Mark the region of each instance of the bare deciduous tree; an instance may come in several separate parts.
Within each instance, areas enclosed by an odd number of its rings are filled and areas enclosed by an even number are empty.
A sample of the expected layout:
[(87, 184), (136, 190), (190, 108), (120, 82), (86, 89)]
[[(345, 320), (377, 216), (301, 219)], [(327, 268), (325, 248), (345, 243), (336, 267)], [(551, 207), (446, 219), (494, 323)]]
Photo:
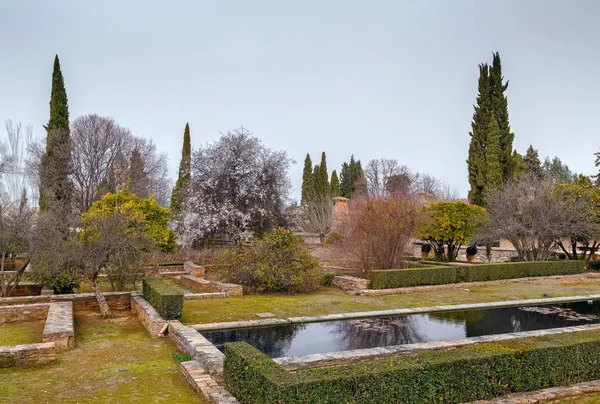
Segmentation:
[(37, 170), (35, 177), (29, 175), (28, 170), (28, 163), (32, 156), (30, 147), (35, 141), (32, 126), (23, 127), (21, 123), (14, 124), (11, 120), (6, 120), (5, 124), (7, 135), (6, 139), (0, 139), (0, 175), (2, 175), (2, 180), (0, 184), (0, 197), (5, 201), (19, 201), (24, 188), (29, 198), (29, 203), (34, 203), (38, 200), (37, 189)]
[(485, 240), (504, 238), (511, 242), (517, 251), (520, 260), (535, 261), (540, 261), (548, 259), (557, 240), (567, 237), (585, 227), (589, 217), (584, 200), (572, 201), (555, 188), (552, 182), (540, 180), (533, 177), (528, 177), (524, 179), (512, 181), (503, 187), (490, 191), (488, 198), (489, 227), (482, 235)]
[(325, 239), (325, 235), (330, 231), (333, 218), (333, 201), (328, 195), (321, 195), (312, 198), (309, 203), (303, 207), (306, 224), (305, 229), (318, 233), (320, 238), (321, 243), (323, 243)]

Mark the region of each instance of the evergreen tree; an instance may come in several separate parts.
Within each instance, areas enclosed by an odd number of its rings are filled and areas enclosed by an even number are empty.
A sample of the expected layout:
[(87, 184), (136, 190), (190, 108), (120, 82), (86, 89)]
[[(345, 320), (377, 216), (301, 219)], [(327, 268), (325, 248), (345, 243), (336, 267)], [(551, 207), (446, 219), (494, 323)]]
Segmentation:
[(332, 198), (334, 198), (340, 195), (340, 184), (336, 170), (333, 170), (331, 176), (330, 185)]
[(500, 159), (501, 149), (500, 151), (499, 137), (500, 131), (499, 126), (494, 114), (492, 113), (490, 120), (487, 144), (486, 169), (485, 178), (486, 176), (485, 191), (500, 186), (503, 182), (503, 173)]
[(349, 163), (343, 162), (340, 174), (340, 195), (347, 198), (351, 198), (355, 192), (363, 192), (366, 185), (364, 182), (364, 175), (360, 160), (356, 162), (353, 155), (352, 155)]
[(135, 194), (139, 197), (143, 199), (149, 196), (148, 188), (149, 182), (147, 175), (144, 168), (144, 164), (141, 158), (140, 152), (136, 149), (134, 149), (131, 156), (129, 172), (129, 189), (132, 194)]
[(182, 153), (179, 169), (178, 179), (173, 189), (170, 204), (170, 208), (173, 214), (176, 215), (180, 213), (184, 205), (189, 189), (191, 182), (191, 141), (190, 136), (189, 123), (186, 123), (184, 134)]
[(304, 163), (303, 175), (302, 177), (301, 200), (302, 205), (306, 204), (310, 200), (313, 195), (315, 187), (314, 182), (312, 161), (309, 154), (307, 153)]
[(481, 64), (479, 67), (480, 74), (478, 82), (478, 94), (471, 125), (472, 129), (469, 135), (471, 138), (468, 157), (467, 161), (470, 189), (468, 197), (470, 202), (480, 206), (484, 206), (484, 193), (486, 181), (486, 151), (489, 125), (492, 114), (492, 105), (490, 97), (490, 84), (489, 69), (487, 64)]
[(503, 173), (503, 181), (506, 181), (514, 177), (516, 163), (513, 157), (513, 147), (514, 133), (511, 132), (510, 128), (507, 98), (505, 92), (508, 86), (508, 82), (505, 83), (502, 74), (501, 60), (498, 52), (493, 54), (493, 61), (489, 70), (490, 86), (490, 94), (493, 111), (498, 122), (499, 129), (500, 161)]
[(538, 150), (534, 149), (531, 144), (527, 150), (526, 155), (522, 158), (527, 167), (527, 173), (535, 176), (539, 178), (543, 177), (543, 172), (541, 162), (539, 158)]
[[(47, 130), (46, 149), (40, 160), (39, 177), (39, 199), (40, 211), (44, 212), (52, 207), (62, 210), (65, 216), (69, 213), (72, 193), (72, 185), (69, 179), (69, 172), (71, 148), (69, 121), (68, 100), (58, 56), (54, 60), (50, 106), (50, 119), (45, 128)], [(63, 223), (67, 224), (67, 217), (63, 217)]]
[[(594, 152), (595, 158), (595, 167), (600, 167), (600, 152), (596, 152), (595, 154)], [(598, 174), (594, 176), (595, 178), (595, 186), (599, 188), (600, 188), (600, 171)]]
[(325, 152), (322, 152), (321, 161), (318, 167), (319, 167), (318, 172), (315, 173), (315, 188), (317, 196), (330, 195), (330, 187), (329, 183), (328, 172), (326, 162), (326, 157)]

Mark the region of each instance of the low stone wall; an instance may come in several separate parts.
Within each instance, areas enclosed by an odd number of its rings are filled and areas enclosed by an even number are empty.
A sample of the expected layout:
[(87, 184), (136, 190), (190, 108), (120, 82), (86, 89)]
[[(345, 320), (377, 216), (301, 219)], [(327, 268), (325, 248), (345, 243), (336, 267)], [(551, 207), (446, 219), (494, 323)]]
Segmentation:
[(205, 268), (190, 261), (188, 261), (184, 263), (184, 270), (192, 275), (200, 278), (204, 278), (205, 276), (206, 270)]
[(50, 363), (56, 360), (56, 352), (54, 342), (27, 344), (8, 347), (4, 346), (5, 347), (0, 346), (0, 368), (4, 368), (16, 366), (39, 365)]
[[(492, 247), (491, 251), (492, 251), (490, 263), (508, 262), (510, 258), (518, 255), (514, 248), (500, 247)], [(485, 247), (478, 247), (478, 252), (473, 262), (480, 263), (488, 263), (486, 255)], [(422, 258), (421, 248), (421, 244), (413, 244), (412, 247), (413, 256), (415, 257)], [(462, 246), (459, 250), (457, 258), (460, 261), (467, 261), (466, 254), (466, 250), (467, 246)], [(433, 256), (432, 252), (429, 256)]]
[(205, 401), (216, 404), (231, 404), (240, 403), (226, 389), (218, 385), (218, 384), (202, 367), (196, 360), (181, 362), (180, 367), (182, 373), (190, 385)]
[(344, 275), (337, 275), (339, 276), (334, 276), (332, 281), (332, 285), (346, 291), (351, 291), (367, 289), (369, 282), (367, 279), (350, 276)]
[(178, 280), (181, 284), (201, 293), (210, 293), (214, 292), (212, 282), (192, 275), (182, 275)]
[(133, 313), (135, 313), (140, 321), (149, 333), (152, 338), (156, 338), (165, 336), (161, 332), (168, 322), (162, 318), (154, 308), (139, 294), (132, 294), (131, 299), (131, 309)]
[[(73, 301), (73, 311), (99, 311), (99, 306), (94, 293), (86, 293), (84, 294), (47, 295), (35, 296), (0, 298), (0, 306), (27, 304), (30, 303), (49, 303), (67, 301)], [(110, 308), (116, 310), (129, 309), (131, 304), (131, 292), (106, 292), (104, 296)]]
[(192, 327), (186, 326), (178, 321), (169, 321), (169, 335), (177, 345), (178, 349), (189, 354), (203, 367), (207, 368), (212, 377), (219, 381), (223, 379), (223, 368), (224, 354), (220, 351), (209, 341)]
[(207, 299), (220, 298), (224, 298), (228, 297), (227, 293), (223, 292), (212, 292), (210, 293), (185, 293), (184, 296), (184, 300), (198, 300)]
[(57, 302), (49, 304), (49, 308), (43, 333), (43, 342), (54, 342), (56, 349), (68, 349), (74, 347), (73, 302)]
[(38, 285), (24, 284), (20, 284), (19, 286), (18, 284), (10, 295), (11, 297), (30, 296), (35, 296), (40, 295), (42, 288), (42, 287)]
[(0, 306), (0, 324), (18, 322), (25, 322), (45, 320), (49, 311), (48, 304), (19, 304), (21, 305), (4, 306)]
[(225, 292), (229, 297), (234, 296), (243, 296), (243, 288), (241, 285), (230, 283), (226, 283), (214, 281), (213, 284), (213, 292)]

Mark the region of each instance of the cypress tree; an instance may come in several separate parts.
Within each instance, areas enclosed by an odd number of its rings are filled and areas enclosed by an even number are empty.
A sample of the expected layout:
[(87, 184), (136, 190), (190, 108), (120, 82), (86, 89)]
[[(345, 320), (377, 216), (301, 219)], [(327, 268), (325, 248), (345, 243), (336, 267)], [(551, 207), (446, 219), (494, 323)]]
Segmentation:
[(145, 172), (144, 165), (143, 161), (142, 161), (140, 152), (136, 149), (134, 149), (131, 156), (129, 172), (129, 188), (131, 193), (135, 194), (141, 198), (147, 198), (149, 195), (148, 189), (149, 185), (149, 181), (147, 177), (147, 173)]
[(180, 214), (188, 194), (190, 183), (191, 185), (191, 141), (190, 136), (189, 123), (186, 123), (183, 142), (182, 153), (179, 169), (178, 179), (173, 189), (170, 204), (170, 208), (173, 214), (175, 215)]
[(490, 70), (490, 93), (493, 111), (497, 120), (499, 128), (500, 162), (503, 173), (503, 181), (506, 181), (514, 177), (515, 171), (515, 160), (513, 156), (513, 146), (514, 134), (510, 129), (507, 96), (506, 98), (505, 92), (508, 86), (508, 81), (504, 83), (504, 78), (502, 74), (501, 60), (498, 52), (493, 54), (493, 61)]
[(543, 172), (541, 163), (538, 152), (531, 144), (527, 150), (526, 155), (522, 158), (527, 167), (527, 173), (535, 176), (538, 178), (543, 178)]
[(471, 138), (468, 157), (467, 161), (470, 189), (468, 197), (470, 202), (480, 206), (484, 206), (484, 191), (486, 183), (486, 151), (488, 134), (490, 121), (492, 114), (492, 105), (490, 97), (490, 84), (489, 69), (487, 64), (479, 64), (480, 73), (478, 83), (478, 94), (471, 125), (472, 129), (469, 134)]
[[(595, 160), (595, 167), (600, 167), (600, 152), (596, 152), (595, 154), (594, 152)], [(594, 183), (596, 187), (600, 188), (600, 171), (597, 175), (593, 176), (595, 178), (595, 182)]]
[(334, 198), (340, 195), (340, 184), (336, 170), (333, 170), (331, 176), (330, 184), (331, 192), (331, 197)]
[(301, 200), (301, 204), (303, 205), (307, 203), (312, 197), (315, 189), (313, 173), (313, 168), (312, 161), (309, 154), (307, 153), (304, 163), (303, 175), (302, 177)]
[(322, 152), (321, 161), (318, 167), (319, 167), (318, 175), (315, 176), (316, 190), (318, 196), (329, 195), (330, 193), (330, 189), (328, 173), (326, 162), (326, 156), (325, 152)]
[[(56, 54), (54, 62), (52, 77), (52, 84), (50, 104), (50, 118), (48, 124), (44, 127), (47, 131), (46, 149), (40, 160), (39, 179), (39, 199), (40, 211), (44, 212), (53, 207), (62, 210), (66, 216), (69, 212), (72, 193), (72, 188), (69, 178), (70, 152), (71, 144), (69, 122), (68, 99), (58, 57)], [(68, 217), (63, 217), (65, 224)]]
[(360, 160), (355, 161), (353, 154), (350, 159), (349, 163), (343, 162), (340, 174), (340, 195), (347, 198), (351, 198), (356, 191), (360, 192), (364, 191), (364, 177)]
[(492, 113), (490, 120), (487, 145), (486, 172), (486, 179), (485, 190), (486, 190), (500, 186), (503, 182), (503, 173), (500, 158), (500, 151), (499, 137), (500, 131), (499, 126), (494, 114)]

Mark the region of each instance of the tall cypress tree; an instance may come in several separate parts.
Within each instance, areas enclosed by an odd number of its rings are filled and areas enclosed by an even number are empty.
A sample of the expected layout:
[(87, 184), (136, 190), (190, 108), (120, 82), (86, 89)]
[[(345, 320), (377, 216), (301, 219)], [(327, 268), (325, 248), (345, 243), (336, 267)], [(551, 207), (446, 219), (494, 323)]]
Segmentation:
[(492, 105), (490, 97), (490, 84), (489, 69), (487, 64), (480, 64), (479, 69), (480, 73), (478, 83), (478, 94), (471, 125), (472, 129), (469, 134), (471, 138), (468, 157), (467, 161), (470, 189), (468, 197), (470, 202), (480, 206), (484, 206), (484, 194), (486, 182), (486, 150), (488, 138), (489, 125), (492, 114)]
[(486, 168), (486, 179), (485, 190), (486, 190), (500, 186), (503, 182), (503, 173), (500, 158), (501, 149), (500, 151), (499, 137), (500, 131), (499, 126), (494, 114), (492, 113), (490, 120), (487, 145)]
[[(69, 179), (69, 171), (71, 152), (71, 144), (69, 122), (68, 99), (58, 57), (56, 54), (52, 76), (52, 84), (50, 104), (50, 118), (48, 124), (44, 127), (47, 131), (46, 149), (40, 160), (39, 179), (39, 199), (40, 211), (44, 212), (52, 207), (63, 211), (66, 216), (69, 212), (72, 193), (72, 185)], [(66, 217), (62, 218), (66, 224)]]
[(531, 144), (527, 150), (526, 155), (522, 158), (527, 167), (527, 173), (535, 176), (538, 178), (543, 178), (543, 172), (541, 163), (538, 152)]
[(321, 161), (320, 161), (318, 174), (315, 178), (316, 187), (317, 195), (319, 196), (330, 195), (330, 189), (328, 173), (326, 161), (326, 156), (325, 152), (322, 152)]
[(498, 52), (493, 54), (493, 61), (490, 67), (490, 94), (493, 111), (498, 123), (499, 128), (500, 162), (503, 173), (503, 181), (506, 181), (514, 177), (515, 171), (515, 160), (513, 156), (513, 147), (514, 133), (511, 132), (509, 120), (508, 103), (505, 93), (508, 86), (508, 81), (504, 83), (504, 78), (502, 74), (501, 60)]
[(180, 213), (186, 200), (191, 182), (191, 141), (190, 136), (189, 123), (186, 123), (183, 142), (182, 153), (179, 169), (178, 179), (173, 189), (170, 204), (170, 208), (173, 214), (176, 215)]
[(315, 189), (313, 173), (313, 167), (311, 158), (309, 154), (307, 153), (304, 163), (303, 175), (302, 177), (301, 200), (301, 204), (303, 205), (307, 203), (312, 198)]
[(336, 170), (333, 170), (331, 176), (330, 184), (331, 192), (331, 197), (334, 198), (340, 195), (340, 184)]

